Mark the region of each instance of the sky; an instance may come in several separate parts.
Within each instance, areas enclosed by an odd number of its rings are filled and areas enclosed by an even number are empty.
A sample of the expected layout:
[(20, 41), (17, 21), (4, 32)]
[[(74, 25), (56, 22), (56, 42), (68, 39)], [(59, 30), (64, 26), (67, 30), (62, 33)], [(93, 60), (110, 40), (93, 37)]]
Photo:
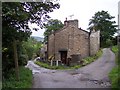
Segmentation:
[[(63, 22), (63, 24), (66, 18), (68, 19), (66, 20), (71, 20), (78, 19), (79, 23), (79, 27), (80, 27), (85, 30), (87, 30), (89, 22), (89, 21), (96, 12), (104, 10), (104, 11), (108, 11), (108, 12), (111, 16), (115, 16), (115, 19), (112, 20), (116, 21), (116, 25), (118, 22), (118, 3), (120, 0), (59, 0), (60, 6), (60, 8), (53, 11), (54, 12), (49, 13), (49, 14), (51, 17), (51, 19), (57, 19)], [(45, 30), (43, 29), (38, 28), (41, 30), (37, 31), (32, 30), (32, 36), (36, 36), (43, 37), (43, 34)], [(34, 25), (30, 25), (31, 30), (32, 28), (33, 27), (37, 27), (37, 25), (33, 24)], [(73, 17), (70, 17), (71, 16)]]

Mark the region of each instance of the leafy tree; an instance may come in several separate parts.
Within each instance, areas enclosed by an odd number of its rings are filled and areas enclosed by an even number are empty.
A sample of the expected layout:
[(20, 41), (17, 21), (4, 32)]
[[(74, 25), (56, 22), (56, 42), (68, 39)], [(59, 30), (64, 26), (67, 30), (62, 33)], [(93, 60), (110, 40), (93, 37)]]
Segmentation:
[(30, 37), (28, 40), (23, 42), (22, 46), (25, 50), (28, 58), (29, 60), (34, 59), (33, 56), (33, 55), (38, 53), (39, 55), (40, 53), (40, 48), (42, 47), (42, 43), (35, 40), (34, 38)]
[[(3, 28), (2, 35), (2, 51), (3, 63), (2, 61), (3, 69), (3, 76), (6, 75), (7, 71), (12, 67), (14, 67), (13, 63), (14, 63), (13, 59), (15, 59), (16, 64), (15, 64), (17, 72), (18, 73), (18, 59), (19, 55), (18, 52), (17, 47), (19, 43), (28, 39), (29, 36), (30, 38), (31, 31), (28, 26), (28, 22), (35, 23), (42, 28), (44, 25), (44, 21), (51, 17), (49, 17), (48, 13), (53, 12), (54, 9), (57, 9), (61, 6), (57, 3), (49, 2), (3, 2), (2, 5), (2, 30)], [(18, 79), (18, 75), (17, 76), (17, 81)], [(10, 66), (12, 66), (11, 67), (7, 67)]]
[(89, 28), (91, 32), (93, 29), (96, 30), (100, 30), (100, 34), (101, 46), (102, 47), (111, 45), (111, 41), (112, 43), (111, 39), (112, 39), (114, 34), (116, 33), (117, 29), (116, 30), (117, 25), (114, 24), (117, 22), (113, 21), (112, 20), (112, 19), (116, 18), (112, 16), (106, 11), (100, 11), (102, 12), (99, 11), (96, 13), (95, 14), (92, 18), (91, 20), (90, 18), (89, 26), (88, 30)]
[(62, 26), (64, 26), (60, 20), (56, 19), (50, 19), (45, 26), (45, 30), (44, 34), (45, 38), (44, 37), (44, 42), (47, 42), (47, 36), (51, 34), (53, 32), (62, 28), (64, 27)]

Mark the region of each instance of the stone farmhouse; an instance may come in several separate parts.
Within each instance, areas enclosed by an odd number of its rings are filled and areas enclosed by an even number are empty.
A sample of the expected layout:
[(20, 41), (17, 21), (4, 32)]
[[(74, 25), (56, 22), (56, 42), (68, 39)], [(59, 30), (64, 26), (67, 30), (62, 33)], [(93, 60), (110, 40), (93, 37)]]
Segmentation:
[(54, 56), (54, 60), (60, 60), (63, 62), (61, 63), (67, 64), (67, 60), (70, 59), (74, 62), (76, 62), (80, 61), (80, 59), (96, 54), (96, 53), (99, 49), (100, 43), (100, 31), (95, 31), (93, 30), (90, 35), (90, 33), (86, 31), (81, 29), (82, 28), (78, 28), (78, 20), (74, 19), (76, 20), (69, 20), (64, 21), (64, 26), (63, 28), (52, 33), (48, 36), (48, 46), (47, 44), (48, 56), (54, 55), (52, 56)]

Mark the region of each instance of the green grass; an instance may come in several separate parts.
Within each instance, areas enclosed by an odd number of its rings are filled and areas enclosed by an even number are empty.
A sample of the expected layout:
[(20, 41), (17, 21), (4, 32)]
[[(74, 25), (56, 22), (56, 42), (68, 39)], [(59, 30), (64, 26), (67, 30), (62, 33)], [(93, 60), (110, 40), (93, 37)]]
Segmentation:
[(98, 59), (102, 54), (103, 53), (101, 49), (94, 55), (83, 59), (82, 58), (83, 63), (83, 67), (84, 66), (91, 63), (92, 62)]
[(81, 67), (81, 65), (69, 66), (60, 65), (58, 66), (50, 66), (50, 64), (42, 62), (36, 61), (35, 63), (40, 66), (45, 68), (57, 70), (56, 69), (62, 70), (67, 69), (77, 69)]
[(109, 74), (109, 78), (110, 78), (112, 84), (112, 88), (120, 88), (120, 70), (119, 72), (120, 68), (120, 63), (118, 63), (118, 46), (113, 46), (111, 50), (115, 53), (116, 57), (116, 59), (115, 60), (117, 65), (113, 68)]
[(2, 81), (0, 81), (0, 90), (2, 89)]
[(119, 79), (120, 81), (120, 71), (118, 70), (118, 66), (117, 66), (113, 68), (109, 74), (109, 77), (111, 81), (112, 87), (113, 88), (118, 88), (119, 87), (120, 88), (118, 81)]
[(50, 64), (37, 61), (35, 63), (40, 66), (45, 68), (52, 69), (58, 69), (62, 70), (67, 69), (77, 69), (88, 64), (89, 64), (94, 61), (102, 55), (102, 50), (99, 50), (96, 54), (96, 55), (90, 57), (86, 57), (88, 58), (83, 59), (83, 63), (81, 65), (67, 66), (60, 65), (58, 66), (50, 66)]
[(112, 50), (116, 55), (118, 51), (118, 46), (112, 46)]
[[(9, 78), (3, 80), (2, 84), (2, 88), (31, 88), (32, 86), (32, 71), (27, 68), (23, 67), (20, 67), (19, 72), (20, 79), (21, 80), (17, 81), (16, 82), (15, 73), (11, 73), (9, 76)], [(13, 69), (13, 71), (14, 71), (14, 70)]]

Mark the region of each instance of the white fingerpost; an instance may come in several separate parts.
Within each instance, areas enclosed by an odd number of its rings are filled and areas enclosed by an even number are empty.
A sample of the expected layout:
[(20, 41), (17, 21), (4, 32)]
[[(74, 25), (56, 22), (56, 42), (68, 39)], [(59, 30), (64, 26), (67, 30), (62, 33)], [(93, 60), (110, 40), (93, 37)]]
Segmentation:
[(58, 66), (58, 60), (56, 60), (56, 66)]
[(51, 67), (53, 64), (53, 60), (51, 60)]

